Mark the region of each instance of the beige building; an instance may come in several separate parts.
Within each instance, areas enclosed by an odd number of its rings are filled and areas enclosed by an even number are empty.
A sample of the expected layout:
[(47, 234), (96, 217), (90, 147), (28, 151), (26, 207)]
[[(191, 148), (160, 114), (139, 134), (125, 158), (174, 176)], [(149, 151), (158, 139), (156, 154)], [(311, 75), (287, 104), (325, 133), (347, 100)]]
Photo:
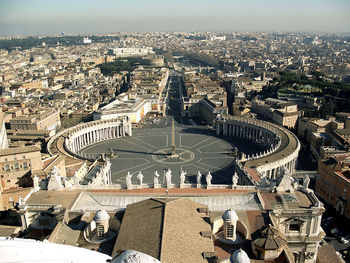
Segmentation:
[(183, 72), (183, 77), (185, 85), (186, 92), (186, 96), (183, 97), (182, 106), (182, 115), (191, 118), (196, 117), (200, 117), (208, 123), (210, 123), (216, 118), (217, 114), (228, 114), (227, 101), (227, 95), (224, 87), (221, 87), (219, 83), (210, 79), (209, 77), (203, 74), (190, 72)]
[(275, 123), (281, 126), (287, 127), (288, 129), (292, 129), (296, 127), (297, 121), (301, 115), (301, 111), (298, 110), (297, 104), (291, 103), (281, 100), (269, 98), (264, 101), (263, 100), (255, 99), (252, 102), (252, 110), (257, 113), (271, 120)]
[(5, 127), (5, 123), (4, 118), (5, 114), (1, 112), (0, 113), (0, 149), (3, 149), (8, 148), (8, 144), (7, 135)]
[(54, 100), (59, 99), (63, 99), (63, 100), (67, 99), (72, 96), (74, 95), (72, 94), (74, 94), (72, 90), (64, 89), (62, 89), (58, 91), (53, 94), (53, 98)]
[(11, 129), (16, 130), (54, 130), (61, 125), (60, 116), (60, 111), (58, 110), (52, 109), (54, 110), (45, 110), (33, 113), (25, 116), (21, 116), (14, 118), (10, 121), (10, 125)]
[(298, 111), (297, 104), (285, 103), (287, 104), (283, 104), (273, 112), (272, 117), (273, 122), (274, 122), (279, 125), (286, 127), (290, 129), (295, 128), (298, 119), (301, 115), (301, 111)]
[(35, 146), (26, 146), (22, 147), (5, 149), (0, 150), (0, 161), (1, 183), (3, 189), (13, 188), (31, 185), (30, 171), (33, 169), (38, 170), (43, 168), (43, 162), (42, 164), (40, 149)]
[(334, 158), (332, 157), (325, 159), (319, 161), (318, 171), (319, 175), (317, 179), (316, 188), (316, 193), (324, 199), (328, 203), (335, 207), (337, 211), (342, 215), (349, 219), (350, 219), (350, 157), (339, 156)]
[(48, 87), (48, 85), (47, 80), (43, 80), (45, 81), (37, 81), (25, 83), (22, 84), (22, 88), (26, 90), (40, 90)]
[(335, 114), (336, 120), (337, 120), (344, 123), (344, 128), (346, 129), (350, 129), (350, 113), (344, 112), (339, 112)]
[(316, 133), (329, 132), (338, 129), (342, 129), (344, 128), (344, 124), (338, 121), (334, 118), (326, 119), (319, 119), (315, 118), (311, 119), (305, 118), (304, 119), (300, 119), (298, 123), (298, 138), (302, 138), (307, 142), (305, 143), (310, 143), (311, 141), (311, 137), (312, 133)]

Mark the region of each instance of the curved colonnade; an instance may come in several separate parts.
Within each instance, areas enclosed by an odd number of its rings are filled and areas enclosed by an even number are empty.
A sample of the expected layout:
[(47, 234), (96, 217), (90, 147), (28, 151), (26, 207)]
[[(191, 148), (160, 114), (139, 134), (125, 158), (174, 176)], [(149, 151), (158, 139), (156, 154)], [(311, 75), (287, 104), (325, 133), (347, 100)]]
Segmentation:
[(275, 179), (283, 169), (287, 170), (290, 174), (294, 172), (298, 155), (300, 148), (300, 143), (297, 137), (290, 131), (278, 125), (268, 122), (249, 118), (233, 117), (232, 116), (226, 117), (219, 119), (216, 122), (216, 129), (217, 135), (231, 136), (235, 136), (253, 141), (254, 142), (263, 144), (268, 150), (248, 156), (243, 156), (238, 162), (243, 163), (245, 168), (254, 168), (259, 174), (260, 178), (266, 177), (268, 178)]
[(91, 159), (87, 157), (80, 155), (79, 152), (81, 149), (92, 144), (116, 138), (128, 136), (132, 136), (132, 128), (130, 120), (126, 117), (123, 117), (115, 119), (94, 121), (86, 123), (79, 124), (75, 126), (62, 131), (51, 138), (48, 144), (47, 148), (50, 155), (54, 154), (52, 149), (54, 141), (58, 141), (62, 137), (64, 138), (63, 149), (58, 149), (62, 154), (71, 155), (78, 158), (83, 159)]

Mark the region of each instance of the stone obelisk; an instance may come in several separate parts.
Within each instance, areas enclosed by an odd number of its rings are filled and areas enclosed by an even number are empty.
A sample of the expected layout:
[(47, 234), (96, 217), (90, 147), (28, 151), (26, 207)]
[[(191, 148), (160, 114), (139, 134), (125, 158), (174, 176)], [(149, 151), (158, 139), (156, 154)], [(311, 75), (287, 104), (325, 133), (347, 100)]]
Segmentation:
[(175, 147), (175, 129), (174, 118), (172, 121), (172, 126), (171, 130), (172, 136), (172, 142), (171, 153), (165, 157), (172, 159), (177, 158), (179, 158), (179, 156), (180, 155), (176, 154)]

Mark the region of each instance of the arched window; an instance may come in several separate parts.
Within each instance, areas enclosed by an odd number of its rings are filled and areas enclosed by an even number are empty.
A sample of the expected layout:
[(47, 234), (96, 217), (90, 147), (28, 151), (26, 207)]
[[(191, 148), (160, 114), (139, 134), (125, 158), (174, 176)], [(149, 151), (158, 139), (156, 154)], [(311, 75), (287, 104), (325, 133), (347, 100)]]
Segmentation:
[(104, 232), (104, 226), (102, 225), (98, 225), (97, 228), (97, 233), (98, 237), (103, 237), (105, 233)]

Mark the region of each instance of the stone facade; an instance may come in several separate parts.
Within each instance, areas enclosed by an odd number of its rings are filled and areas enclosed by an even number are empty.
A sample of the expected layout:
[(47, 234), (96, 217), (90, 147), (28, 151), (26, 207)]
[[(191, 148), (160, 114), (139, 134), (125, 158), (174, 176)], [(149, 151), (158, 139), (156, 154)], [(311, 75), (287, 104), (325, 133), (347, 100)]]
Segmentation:
[(51, 149), (53, 142), (60, 138), (64, 138), (64, 148), (67, 152), (68, 155), (72, 155), (82, 159), (89, 159), (89, 157), (79, 155), (79, 150), (91, 144), (96, 143), (103, 141), (120, 137), (131, 136), (132, 134), (132, 129), (130, 120), (127, 117), (115, 119), (95, 121), (78, 125), (71, 128), (65, 130), (59, 133), (50, 140), (47, 147), (49, 153), (52, 154)]
[(273, 179), (278, 176), (282, 168), (292, 173), (294, 172), (298, 155), (300, 148), (300, 143), (296, 136), (286, 129), (280, 126), (264, 121), (254, 119), (235, 117), (219, 118), (216, 123), (216, 131), (218, 135), (235, 136), (250, 140), (265, 145), (269, 150), (241, 158), (240, 163), (243, 163), (245, 168), (254, 168), (259, 174), (261, 178), (266, 176)]
[(319, 244), (325, 235), (321, 227), (321, 221), (322, 215), (325, 210), (323, 206), (312, 191), (308, 189), (299, 189), (305, 192), (313, 204), (308, 208), (299, 208), (301, 207), (285, 209), (274, 209), (269, 215), (274, 227), (285, 236), (289, 249), (293, 254), (296, 262), (300, 262), (311, 263), (316, 262), (317, 252)]

